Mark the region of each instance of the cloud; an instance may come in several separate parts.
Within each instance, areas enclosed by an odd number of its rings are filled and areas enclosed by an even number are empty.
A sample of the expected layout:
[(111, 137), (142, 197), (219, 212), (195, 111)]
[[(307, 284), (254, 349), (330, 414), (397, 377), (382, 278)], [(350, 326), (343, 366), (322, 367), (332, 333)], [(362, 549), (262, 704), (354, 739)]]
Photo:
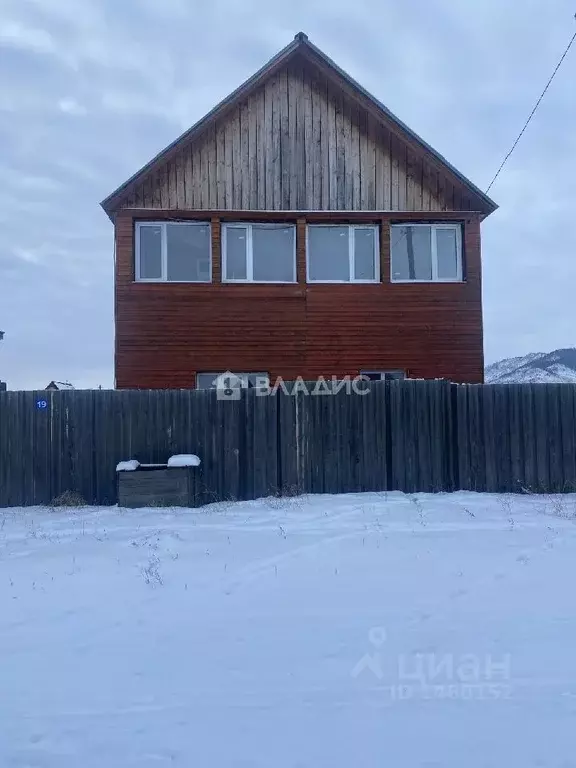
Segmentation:
[(40, 262), (38, 254), (31, 250), (24, 249), (19, 247), (12, 247), (12, 253), (16, 258), (29, 263), (35, 264), (39, 264)]
[(73, 98), (63, 98), (58, 101), (58, 107), (60, 111), (66, 114), (74, 116), (83, 116), (87, 114), (87, 110)]
[(36, 53), (55, 54), (58, 49), (54, 40), (50, 34), (44, 30), (31, 28), (17, 22), (8, 20), (6, 21), (0, 21), (0, 43), (4, 45)]

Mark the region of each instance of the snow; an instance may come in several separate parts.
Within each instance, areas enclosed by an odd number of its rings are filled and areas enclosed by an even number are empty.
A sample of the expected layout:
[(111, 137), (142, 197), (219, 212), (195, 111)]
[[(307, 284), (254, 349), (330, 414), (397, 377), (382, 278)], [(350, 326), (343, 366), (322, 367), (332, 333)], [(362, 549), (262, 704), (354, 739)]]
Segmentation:
[(576, 496), (366, 493), (216, 504), (197, 510), (90, 508), (36, 508), (0, 510), (0, 766), (47, 768), (145, 768), (149, 766), (215, 766), (219, 768), (409, 768), (574, 767), (573, 726), (576, 710), (576, 618), (574, 592), (576, 577)]
[(143, 469), (161, 467), (180, 467), (199, 466), (201, 462), (198, 456), (191, 454), (178, 454), (170, 457), (167, 464), (141, 464), (138, 460), (132, 459), (119, 462), (116, 467), (116, 472), (125, 471), (134, 471), (140, 468)]
[(551, 365), (549, 369), (554, 377), (557, 383), (576, 383), (576, 371), (563, 364), (559, 364), (555, 365)]
[(507, 358), (493, 363), (487, 366), (485, 372), (485, 376), (487, 383), (500, 381), (501, 379), (514, 374), (517, 370), (529, 365), (544, 357), (546, 353), (532, 353), (522, 356)]
[(140, 464), (137, 460), (133, 459), (130, 460), (122, 461), (117, 464), (116, 469), (117, 472), (124, 471), (133, 471), (137, 470)]
[(576, 383), (576, 348), (566, 348), (547, 353), (532, 353), (525, 356), (505, 359), (487, 366), (485, 373), (486, 382), (502, 384), (517, 383)]
[(182, 467), (199, 466), (201, 462), (200, 461), (199, 457), (193, 454), (179, 454), (171, 456), (168, 460), (168, 467)]

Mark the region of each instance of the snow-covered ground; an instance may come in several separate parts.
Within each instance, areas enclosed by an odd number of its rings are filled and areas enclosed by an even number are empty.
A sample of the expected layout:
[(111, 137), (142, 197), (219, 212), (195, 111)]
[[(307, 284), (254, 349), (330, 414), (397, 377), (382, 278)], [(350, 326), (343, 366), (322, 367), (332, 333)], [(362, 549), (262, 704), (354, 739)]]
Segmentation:
[(37, 508), (0, 510), (0, 767), (37, 768), (119, 768), (159, 766), (262, 768), (439, 768), (550, 768), (576, 766), (574, 731), (576, 711), (576, 496), (412, 495), (375, 493), (278, 499), (210, 506), (198, 511)]

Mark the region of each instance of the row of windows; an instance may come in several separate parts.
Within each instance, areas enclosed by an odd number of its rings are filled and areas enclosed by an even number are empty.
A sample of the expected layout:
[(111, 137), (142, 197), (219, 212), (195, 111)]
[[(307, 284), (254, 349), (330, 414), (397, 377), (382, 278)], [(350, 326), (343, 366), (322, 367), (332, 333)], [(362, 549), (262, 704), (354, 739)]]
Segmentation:
[[(211, 282), (211, 224), (202, 222), (139, 222), (136, 226), (136, 279), (140, 281)], [(296, 283), (296, 226), (288, 224), (235, 223), (222, 225), (222, 278), (224, 282)], [(380, 282), (379, 227), (363, 225), (307, 225), (307, 281), (311, 283), (373, 283)], [(393, 282), (450, 282), (463, 280), (461, 234), (461, 224), (429, 224), (391, 225), (391, 278)]]

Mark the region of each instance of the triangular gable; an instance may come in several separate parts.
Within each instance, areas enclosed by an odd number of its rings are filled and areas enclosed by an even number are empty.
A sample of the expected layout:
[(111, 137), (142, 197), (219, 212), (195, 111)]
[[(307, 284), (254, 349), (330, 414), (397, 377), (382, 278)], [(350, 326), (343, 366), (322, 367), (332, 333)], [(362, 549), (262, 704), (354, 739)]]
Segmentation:
[(290, 44), (228, 98), (101, 203), (109, 216), (121, 208), (228, 210), (387, 210), (410, 211), (458, 210), (491, 213), (497, 205), (348, 76), (300, 33)]

